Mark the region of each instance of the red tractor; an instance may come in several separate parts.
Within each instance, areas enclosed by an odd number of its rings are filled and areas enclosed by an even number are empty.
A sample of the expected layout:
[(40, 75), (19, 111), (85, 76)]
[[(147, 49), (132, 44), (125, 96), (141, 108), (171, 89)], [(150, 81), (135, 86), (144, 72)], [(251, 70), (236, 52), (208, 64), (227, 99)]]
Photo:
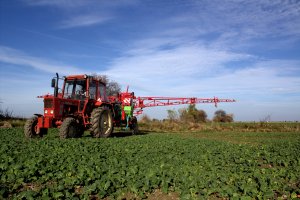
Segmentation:
[[(54, 94), (41, 96), (44, 100), (44, 115), (37, 114), (26, 122), (24, 129), (25, 136), (31, 138), (37, 136), (42, 136), (47, 133), (48, 128), (56, 127), (60, 128), (59, 134), (61, 138), (73, 138), (82, 136), (85, 130), (90, 130), (92, 137), (109, 137), (113, 131), (114, 126), (121, 126), (125, 124), (127, 128), (130, 128), (133, 134), (138, 131), (137, 120), (133, 113), (134, 108), (133, 99), (133, 93), (122, 94), (116, 97), (107, 97), (106, 92), (106, 84), (99, 79), (92, 76), (84, 75), (74, 75), (63, 77), (64, 82), (61, 90), (59, 92), (58, 83), (60, 79), (57, 73), (55, 78), (52, 79), (52, 86), (54, 89)], [(129, 98), (129, 102), (119, 102), (118, 97)]]
[[(60, 128), (59, 134), (61, 138), (70, 138), (81, 137), (85, 130), (90, 130), (92, 137), (109, 137), (113, 131), (114, 127), (124, 127), (131, 130), (132, 134), (138, 133), (137, 117), (133, 115), (138, 115), (142, 113), (144, 108), (148, 107), (174, 105), (204, 103), (213, 103), (216, 105), (220, 102), (233, 102), (236, 100), (213, 98), (196, 98), (156, 97), (136, 97), (133, 92), (128, 92), (128, 86), (126, 92), (122, 92), (115, 96), (106, 96), (106, 83), (93, 76), (83, 75), (73, 75), (60, 78), (56, 72), (56, 77), (52, 79), (51, 85), (54, 89), (54, 95), (39, 96), (44, 99), (44, 115), (40, 114), (35, 114), (35, 116), (27, 121), (24, 127), (25, 136), (30, 138), (38, 136), (42, 136), (47, 133), (48, 128), (56, 127)], [(59, 80), (64, 80), (62, 90), (58, 87)]]

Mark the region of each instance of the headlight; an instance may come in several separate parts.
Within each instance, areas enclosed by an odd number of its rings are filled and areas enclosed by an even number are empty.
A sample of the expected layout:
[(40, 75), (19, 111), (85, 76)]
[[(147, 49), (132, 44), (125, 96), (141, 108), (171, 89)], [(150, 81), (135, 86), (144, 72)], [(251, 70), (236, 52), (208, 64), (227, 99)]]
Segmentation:
[(45, 110), (45, 114), (49, 113), (48, 112), (48, 110)]
[(50, 113), (53, 114), (53, 110), (51, 110)]

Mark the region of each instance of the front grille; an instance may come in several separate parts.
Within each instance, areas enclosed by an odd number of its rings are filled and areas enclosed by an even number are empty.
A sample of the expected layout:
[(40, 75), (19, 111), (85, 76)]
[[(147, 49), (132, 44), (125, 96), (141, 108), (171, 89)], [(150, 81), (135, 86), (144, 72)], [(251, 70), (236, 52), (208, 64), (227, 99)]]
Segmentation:
[(53, 99), (44, 99), (44, 108), (53, 108)]

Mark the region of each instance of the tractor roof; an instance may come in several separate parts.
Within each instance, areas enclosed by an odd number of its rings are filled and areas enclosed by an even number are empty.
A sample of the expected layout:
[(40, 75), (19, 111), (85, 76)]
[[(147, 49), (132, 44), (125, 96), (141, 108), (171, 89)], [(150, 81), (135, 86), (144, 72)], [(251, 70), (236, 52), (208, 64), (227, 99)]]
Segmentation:
[(65, 77), (68, 79), (83, 79), (87, 78), (87, 75), (70, 75)]
[(106, 84), (104, 80), (103, 82), (103, 79), (93, 76), (90, 76), (85, 74), (83, 75), (71, 75), (64, 77), (69, 80), (80, 79), (78, 80), (86, 79), (88, 77), (92, 78), (92, 79), (100, 82)]

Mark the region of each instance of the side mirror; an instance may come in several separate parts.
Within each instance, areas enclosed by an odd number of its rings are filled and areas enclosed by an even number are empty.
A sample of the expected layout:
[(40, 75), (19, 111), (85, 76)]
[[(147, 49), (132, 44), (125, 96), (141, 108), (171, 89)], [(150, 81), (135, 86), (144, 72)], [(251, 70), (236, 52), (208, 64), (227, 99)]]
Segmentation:
[(56, 81), (54, 77), (51, 82), (51, 87), (54, 88), (56, 84)]

